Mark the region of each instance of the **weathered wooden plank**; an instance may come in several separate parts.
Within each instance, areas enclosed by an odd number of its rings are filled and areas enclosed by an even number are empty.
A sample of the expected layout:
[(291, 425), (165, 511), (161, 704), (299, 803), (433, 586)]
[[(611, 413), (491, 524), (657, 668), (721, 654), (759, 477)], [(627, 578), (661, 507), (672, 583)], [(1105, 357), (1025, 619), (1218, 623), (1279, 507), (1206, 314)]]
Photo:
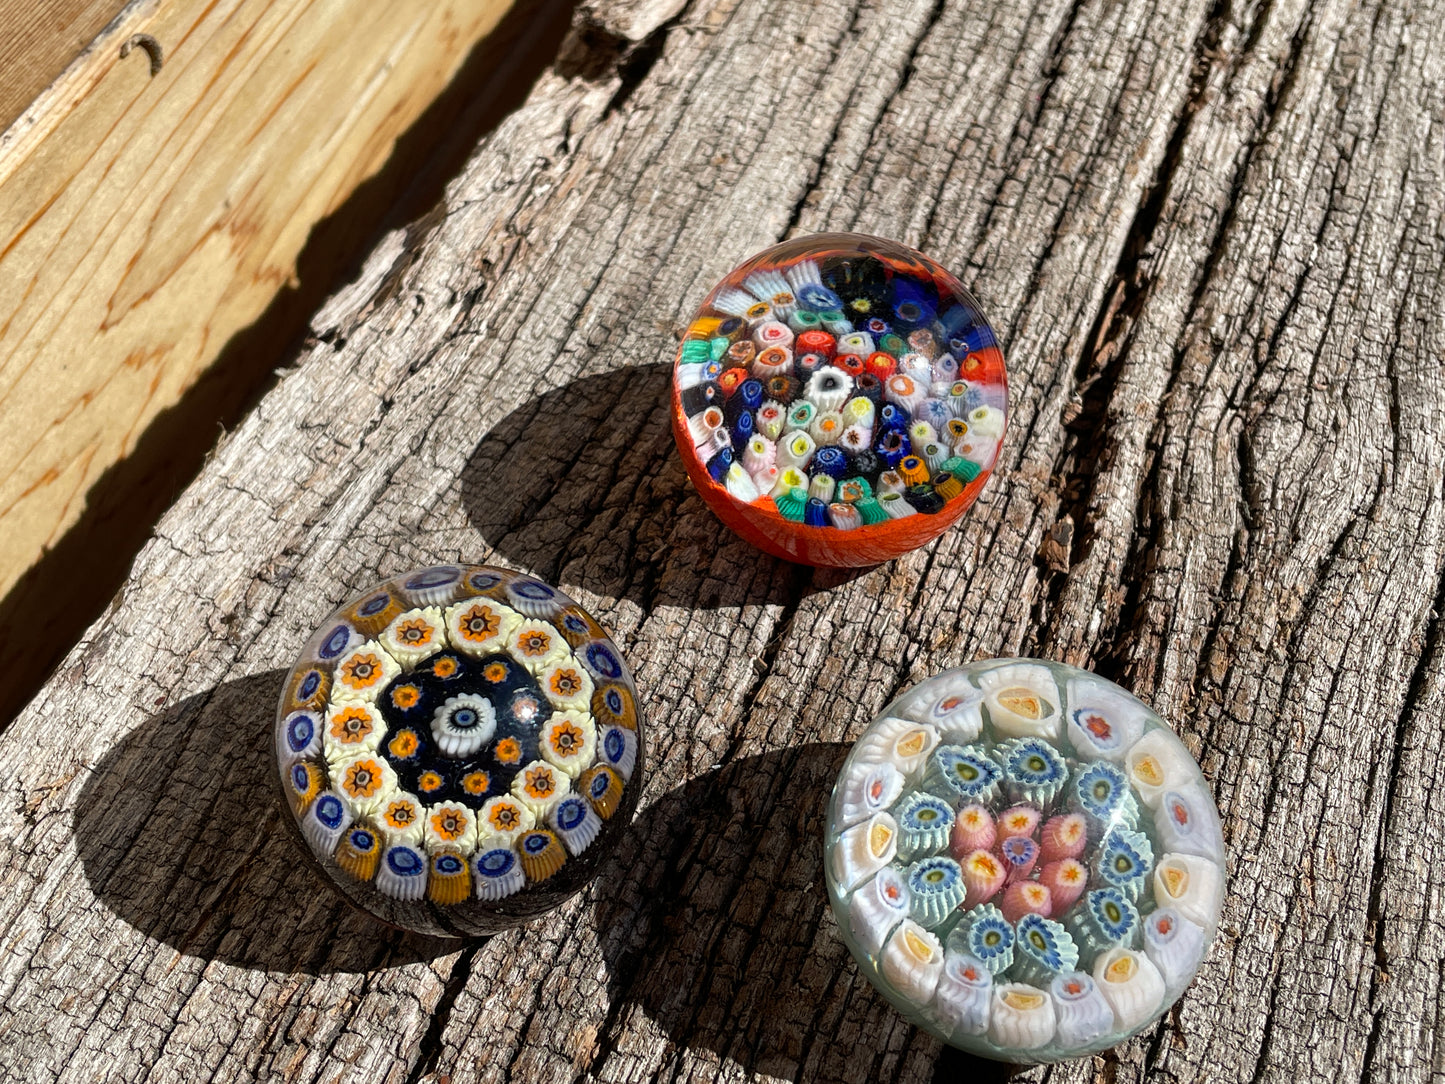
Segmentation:
[[(317, 339), (164, 519), (116, 604), (5, 736), (0, 912), (0, 1059), (29, 1077), (569, 1080), (741, 1079), (924, 1080), (965, 1067), (897, 1018), (859, 977), (834, 933), (820, 876), (822, 803), (849, 739), (901, 684), (971, 656), (1033, 651), (1098, 668), (1152, 701), (1197, 751), (1224, 810), (1232, 873), (1222, 937), (1174, 1021), (1107, 1055), (1027, 1076), (1055, 1080), (1427, 1079), (1438, 1066), (1439, 877), (1425, 847), (1437, 841), (1442, 579), (1442, 140), (1441, 13), (1408, 5), (1056, 3), (1006, 9), (969, 2), (821, 8), (701, 1), (650, 27), (627, 21), (650, 5), (591, 8), (555, 71), (479, 151), (426, 224), (381, 244), (359, 282), (317, 317)], [(639, 818), (607, 872), (581, 899), (529, 928), (460, 948), (384, 933), (349, 915), (294, 869), (270, 809), (263, 721), (294, 643), (333, 605), (379, 572), (460, 556), (500, 560), (558, 580), (608, 622), (633, 661), (653, 719), (653, 771)], [(821, 227), (889, 232), (960, 268), (997, 319), (1013, 369), (1014, 423), (1003, 467), (966, 523), (919, 554), (848, 575), (783, 566), (718, 533), (670, 452), (665, 393), (670, 327), (738, 257), (784, 234)]]

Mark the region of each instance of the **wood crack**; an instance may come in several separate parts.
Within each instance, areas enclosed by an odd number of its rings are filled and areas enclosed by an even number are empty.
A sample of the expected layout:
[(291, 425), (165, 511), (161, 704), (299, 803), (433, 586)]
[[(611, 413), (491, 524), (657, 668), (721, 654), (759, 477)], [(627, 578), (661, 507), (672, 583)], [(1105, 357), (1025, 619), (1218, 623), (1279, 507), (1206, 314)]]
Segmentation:
[[(1070, 434), (1060, 472), (1058, 521), (1067, 519), (1073, 526), (1071, 565), (1087, 560), (1095, 541), (1094, 505), (1097, 481), (1113, 459), (1110, 410), (1133, 343), (1132, 330), (1150, 298), (1154, 284), (1151, 265), (1174, 185), (1180, 174), (1184, 150), (1195, 117), (1205, 101), (1210, 74), (1219, 63), (1218, 46), (1229, 17), (1229, 0), (1215, 0), (1194, 47), (1189, 91), (1173, 123), (1160, 162), (1130, 224), (1094, 322), (1073, 374), (1077, 397), (1074, 417), (1067, 424)], [(1099, 672), (1116, 677), (1107, 660), (1118, 652), (1117, 631), (1130, 629), (1135, 619), (1128, 595), (1110, 626), (1096, 635), (1093, 653)], [(1058, 607), (1068, 577), (1051, 573), (1047, 560), (1037, 560), (1046, 586), (1035, 607), (1036, 621), (1047, 628), (1049, 615)], [(1135, 517), (1136, 526), (1151, 521), (1142, 503), (1153, 490), (1152, 478), (1140, 488), (1141, 506)], [(1134, 594), (1134, 607), (1143, 577), (1126, 574), (1121, 578)], [(1131, 568), (1140, 565), (1143, 553), (1131, 554)], [(1175, 359), (1175, 375), (1182, 360), (1182, 351)]]
[[(1018, 117), (1004, 145), (1005, 157), (1000, 169), (998, 183), (985, 202), (975, 235), (986, 239), (992, 231), (994, 212), (1004, 205), (1002, 201), (1004, 187), (1017, 178), (1017, 172), (1030, 151), (1039, 149), (1031, 144), (1030, 135), (1037, 128), (1047, 106), (1053, 98), (1055, 88), (1063, 73), (1064, 46), (1073, 33), (1078, 16), (1088, 5), (1091, 0), (1072, 0), (1063, 21), (1051, 37), (1047, 60), (1040, 76), (1041, 84), (1030, 110)], [(975, 254), (970, 260), (970, 266), (980, 267)]]
[(1386, 1013), (1382, 988), (1390, 977), (1390, 964), (1385, 927), (1388, 919), (1384, 912), (1384, 885), (1386, 872), (1391, 859), (1390, 844), (1399, 784), (1399, 770), (1408, 739), (1429, 700), (1427, 687), (1445, 654), (1445, 568), (1439, 573), (1421, 650), (1410, 676), (1401, 712), (1396, 718), (1386, 759), (1378, 765), (1370, 781), (1370, 793), (1383, 787), (1384, 801), (1376, 847), (1370, 872), (1370, 889), (1367, 915), (1374, 960), (1366, 991), (1366, 1002), (1370, 1015), (1370, 1026), (1362, 1059), (1361, 1084), (1373, 1084)]
[(416, 1058), (406, 1078), (406, 1084), (420, 1084), (421, 1079), (437, 1069), (442, 1054), (447, 1027), (457, 997), (468, 984), (473, 973), (476, 957), (486, 944), (486, 939), (470, 943), (461, 950), (444, 985), (442, 993), (431, 1013), (427, 1028), (416, 1050)]

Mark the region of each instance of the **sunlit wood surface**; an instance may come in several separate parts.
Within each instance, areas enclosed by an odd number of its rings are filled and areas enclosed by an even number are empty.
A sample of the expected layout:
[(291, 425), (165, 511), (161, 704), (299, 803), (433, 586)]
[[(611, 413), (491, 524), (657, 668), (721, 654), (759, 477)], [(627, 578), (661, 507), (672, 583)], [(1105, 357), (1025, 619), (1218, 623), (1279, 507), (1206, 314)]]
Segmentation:
[[(22, 1079), (377, 1081), (942, 1080), (998, 1078), (901, 1021), (857, 974), (826, 906), (819, 845), (825, 799), (848, 743), (901, 686), (964, 659), (1033, 653), (1098, 669), (1156, 706), (1198, 756), (1223, 814), (1230, 875), (1221, 935), (1176, 1014), (1108, 1055), (1023, 1075), (1030, 1081), (1429, 1081), (1440, 1069), (1442, 775), (1445, 357), (1445, 10), (1410, 0), (1169, 0), (781, 4), (750, 0), (606, 4), (581, 9), (576, 38), (519, 111), (482, 143), (433, 216), (378, 246), (361, 277), (315, 317), (316, 339), (163, 518), (115, 604), (2, 738), (0, 1062)], [(557, 581), (603, 619), (631, 658), (651, 725), (650, 774), (638, 818), (612, 864), (583, 896), (529, 927), (466, 946), (400, 936), (351, 913), (299, 866), (273, 803), (268, 730), (281, 677), (300, 641), (333, 606), (383, 573), (450, 559), (497, 561)], [(1000, 467), (969, 517), (924, 551), (854, 575), (784, 565), (720, 532), (672, 452), (665, 395), (675, 326), (736, 261), (779, 238), (829, 228), (901, 238), (956, 269), (993, 316), (1012, 370), (1012, 419)]]

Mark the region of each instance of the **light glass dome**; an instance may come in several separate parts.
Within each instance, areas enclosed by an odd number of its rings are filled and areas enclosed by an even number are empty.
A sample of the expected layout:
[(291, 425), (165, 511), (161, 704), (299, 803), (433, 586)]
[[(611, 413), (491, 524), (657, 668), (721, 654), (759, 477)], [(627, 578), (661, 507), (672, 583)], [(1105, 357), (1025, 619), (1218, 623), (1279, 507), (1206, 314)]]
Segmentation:
[(855, 744), (834, 787), (825, 834), (827, 882), (837, 925), (864, 976), (907, 1018), (955, 1047), (1004, 1062), (1035, 1063), (1078, 1057), (1112, 1046), (1149, 1026), (1179, 998), (1195, 974), (1215, 934), (1225, 883), (1223, 840), (1211, 792), (1190, 752), (1154, 712), (1118, 686), (1080, 669), (1036, 659), (978, 662), (928, 679), (886, 707)]

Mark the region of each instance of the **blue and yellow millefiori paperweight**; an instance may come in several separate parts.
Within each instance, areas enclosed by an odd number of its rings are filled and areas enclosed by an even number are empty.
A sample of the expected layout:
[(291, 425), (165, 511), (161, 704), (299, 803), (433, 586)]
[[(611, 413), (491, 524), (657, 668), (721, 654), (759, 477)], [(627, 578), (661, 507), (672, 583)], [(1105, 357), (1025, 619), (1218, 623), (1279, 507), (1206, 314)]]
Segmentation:
[(483, 936), (525, 921), (558, 905), (586, 885), (632, 815), (641, 783), (643, 732), (634, 679), (616, 646), (593, 617), (556, 588), (526, 575), (486, 566), (440, 565), (395, 576), (352, 599), (323, 622), (288, 675), (282, 692), (274, 738), (281, 787), (304, 854), (348, 900), (387, 923), (432, 935)]

